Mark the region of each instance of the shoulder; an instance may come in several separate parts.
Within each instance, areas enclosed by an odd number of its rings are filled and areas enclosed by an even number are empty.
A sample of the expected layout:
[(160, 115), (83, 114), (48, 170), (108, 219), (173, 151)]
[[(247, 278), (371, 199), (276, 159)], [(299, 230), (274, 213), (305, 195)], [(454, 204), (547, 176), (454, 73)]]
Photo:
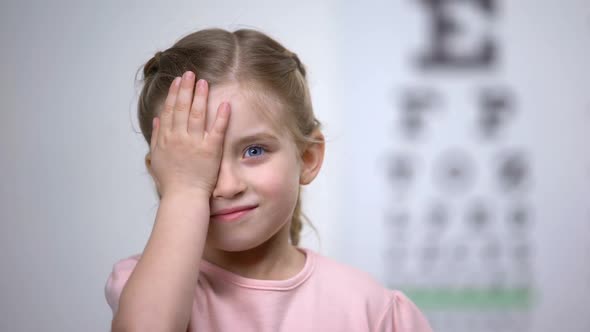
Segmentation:
[(316, 253), (314, 257), (316, 261), (314, 273), (321, 283), (320, 292), (324, 296), (329, 296), (334, 302), (349, 308), (352, 306), (365, 311), (366, 315), (376, 327), (375, 331), (392, 332), (410, 331), (415, 332), (428, 332), (432, 331), (425, 317), (413, 302), (402, 292), (398, 290), (388, 289), (367, 272), (361, 270)]
[(328, 257), (313, 252), (315, 263), (312, 279), (312, 283), (316, 285), (315, 291), (319, 297), (329, 299), (337, 307), (347, 312), (359, 312), (361, 309), (371, 321), (378, 319), (391, 301), (391, 291), (386, 288), (370, 274), (354, 267), (337, 261)]
[(368, 294), (376, 293), (381, 295), (385, 294), (387, 290), (373, 276), (366, 272), (346, 264), (337, 261), (333, 259), (308, 250), (310, 252), (314, 255), (315, 263), (315, 274), (323, 279), (328, 281), (335, 286), (344, 286), (349, 289), (355, 289), (363, 293)]
[(117, 310), (121, 293), (128, 279), (140, 258), (141, 254), (137, 254), (121, 259), (115, 262), (107, 279), (104, 290), (106, 301), (111, 308), (114, 315)]

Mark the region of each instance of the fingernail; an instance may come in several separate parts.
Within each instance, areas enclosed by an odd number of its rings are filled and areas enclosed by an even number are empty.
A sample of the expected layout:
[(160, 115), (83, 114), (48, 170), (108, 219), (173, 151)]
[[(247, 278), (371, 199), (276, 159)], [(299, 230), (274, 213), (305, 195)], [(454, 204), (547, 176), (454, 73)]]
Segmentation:
[(190, 71), (188, 71), (184, 73), (183, 78), (187, 79), (191, 79), (194, 78), (194, 73)]
[(228, 102), (224, 103), (224, 107), (222, 109), (223, 115), (226, 116), (227, 116), (230, 110), (230, 106)]
[(181, 77), (176, 77), (173, 82), (174, 87), (175, 86), (179, 86), (179, 85), (181, 81)]
[(199, 91), (203, 91), (205, 87), (205, 80), (203, 79), (199, 79), (197, 82), (197, 88)]

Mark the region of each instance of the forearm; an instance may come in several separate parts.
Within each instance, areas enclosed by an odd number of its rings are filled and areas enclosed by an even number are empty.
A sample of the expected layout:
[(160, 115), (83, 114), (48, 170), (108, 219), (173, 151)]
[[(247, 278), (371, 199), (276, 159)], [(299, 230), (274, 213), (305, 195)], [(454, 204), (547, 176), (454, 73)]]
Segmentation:
[(162, 198), (151, 235), (142, 255), (121, 294), (118, 311), (113, 322), (113, 331), (135, 331), (185, 331), (189, 322), (197, 281), (199, 264), (203, 253), (210, 215), (209, 200), (205, 195), (186, 195), (176, 194)]

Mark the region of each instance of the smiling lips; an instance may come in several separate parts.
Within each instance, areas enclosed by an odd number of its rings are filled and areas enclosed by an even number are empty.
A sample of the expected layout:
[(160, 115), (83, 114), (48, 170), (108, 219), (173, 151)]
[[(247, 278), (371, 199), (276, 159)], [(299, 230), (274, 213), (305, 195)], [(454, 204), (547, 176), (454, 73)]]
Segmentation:
[(245, 215), (254, 210), (258, 206), (240, 206), (242, 207), (237, 207), (226, 209), (221, 210), (216, 212), (216, 213), (211, 215), (211, 219), (212, 218), (219, 221), (223, 221), (227, 222), (239, 220), (241, 218)]

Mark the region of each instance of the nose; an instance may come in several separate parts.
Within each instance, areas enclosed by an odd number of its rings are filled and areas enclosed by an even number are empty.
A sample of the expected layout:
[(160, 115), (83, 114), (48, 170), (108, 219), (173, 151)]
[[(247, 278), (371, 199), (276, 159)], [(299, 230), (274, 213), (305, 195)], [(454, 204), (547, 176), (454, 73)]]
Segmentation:
[(221, 198), (230, 199), (228, 198), (233, 198), (244, 192), (246, 188), (245, 184), (239, 175), (239, 173), (231, 163), (222, 161), (220, 167), (217, 182), (212, 194), (212, 198), (220, 199)]

